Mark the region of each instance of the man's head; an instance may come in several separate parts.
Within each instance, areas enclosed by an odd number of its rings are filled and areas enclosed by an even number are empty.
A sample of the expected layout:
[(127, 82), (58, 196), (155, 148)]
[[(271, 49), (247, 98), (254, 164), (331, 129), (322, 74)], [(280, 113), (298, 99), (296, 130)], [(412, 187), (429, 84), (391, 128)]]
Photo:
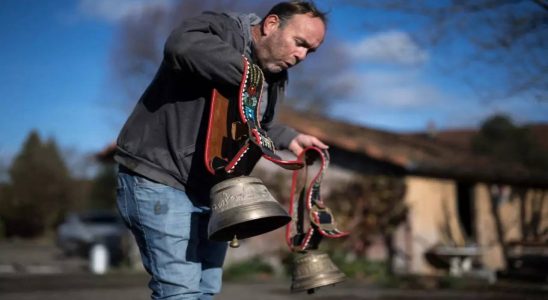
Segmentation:
[(253, 37), (255, 54), (263, 71), (274, 73), (278, 73), (295, 65), (306, 58), (307, 54), (315, 51), (322, 44), (325, 34), (327, 20), (325, 14), (321, 12), (310, 2), (293, 1), (295, 2), (283, 2), (276, 5), (271, 9), (261, 23), (253, 28)]

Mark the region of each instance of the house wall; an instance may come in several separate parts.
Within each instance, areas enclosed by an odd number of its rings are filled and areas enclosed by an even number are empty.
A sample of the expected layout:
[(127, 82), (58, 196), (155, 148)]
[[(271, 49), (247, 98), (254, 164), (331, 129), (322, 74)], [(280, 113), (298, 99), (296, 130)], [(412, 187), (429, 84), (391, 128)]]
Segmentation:
[[(476, 205), (477, 241), (482, 250), (482, 263), (486, 268), (494, 270), (501, 270), (506, 267), (503, 257), (502, 247), (498, 241), (495, 220), (493, 216), (491, 201), (489, 195), (489, 186), (485, 184), (477, 184), (475, 190)], [(542, 216), (548, 216), (548, 192), (536, 189), (528, 189), (524, 194), (525, 199), (520, 199), (520, 194), (512, 194), (510, 185), (503, 187), (503, 195), (498, 207), (503, 230), (504, 238), (506, 242), (522, 240), (520, 208), (522, 203), (525, 203), (525, 219), (524, 221), (528, 223), (531, 219), (533, 210), (533, 199), (542, 195), (541, 201), (543, 201), (542, 212)], [(548, 227), (548, 218), (545, 217), (541, 219), (541, 227), (543, 231)]]
[[(407, 192), (405, 196), (405, 201), (409, 206), (408, 224), (404, 225), (396, 236), (395, 244), (399, 249), (403, 250), (409, 259), (406, 268), (408, 272), (419, 274), (434, 274), (440, 271), (435, 269), (424, 259), (424, 253), (432, 247), (439, 244), (450, 245), (464, 245), (464, 237), (456, 216), (456, 186), (454, 181), (422, 177), (406, 176)], [(405, 233), (407, 230), (409, 234)]]
[[(476, 222), (476, 230), (477, 242), (482, 252), (482, 256), (481, 261), (486, 268), (494, 270), (502, 269), (504, 266), (503, 262), (502, 249), (497, 241), (495, 220), (493, 217), (491, 204), (488, 186), (484, 184), (477, 184), (474, 192), (475, 196)], [(509, 218), (506, 216), (501, 219)]]
[[(424, 253), (435, 245), (458, 246), (465, 246), (465, 237), (458, 217), (457, 202), (457, 182), (453, 180), (418, 176), (405, 176), (407, 190), (404, 200), (409, 207), (408, 222), (400, 226), (394, 236), (395, 247), (403, 254), (395, 258), (395, 267), (399, 272), (429, 275), (445, 273), (434, 268), (425, 260)], [(499, 270), (505, 268), (501, 248), (497, 240), (495, 223), (492, 213), (488, 185), (481, 183), (472, 184), (473, 197), (475, 241), (483, 252), (479, 260), (486, 269)], [(542, 190), (527, 189), (525, 201), (521, 201), (510, 193), (511, 189), (508, 189), (499, 206), (506, 241), (521, 240), (520, 213), (520, 202), (526, 202), (526, 219), (531, 220), (532, 198), (543, 192)], [(288, 251), (282, 237), (278, 231), (267, 238), (271, 239), (265, 244), (262, 238), (257, 237), (243, 243), (242, 247), (229, 253), (229, 260), (237, 261), (265, 251), (259, 246), (253, 244), (256, 240), (260, 245), (269, 244), (268, 248), (272, 253)], [(332, 163), (324, 179), (322, 187), (322, 194), (328, 194), (331, 187), (330, 183), (351, 180), (357, 174)], [(368, 254), (369, 259), (384, 259), (387, 255), (383, 244), (379, 242), (369, 249)], [(544, 197), (543, 216), (548, 216), (548, 192), (544, 190)], [(261, 165), (271, 172), (280, 171), (279, 167), (269, 162), (264, 166), (264, 161)], [(291, 171), (282, 170), (288, 177), (284, 184), (289, 188)], [(548, 228), (548, 218), (544, 217), (541, 221), (543, 229)], [(254, 250), (245, 252), (246, 248)]]
[[(530, 223), (534, 211), (538, 211), (540, 209), (541, 213), (539, 231), (542, 232), (548, 232), (548, 190), (534, 189), (529, 189), (526, 194), (525, 203), (525, 221)], [(544, 242), (548, 236), (547, 234), (544, 234)], [(536, 206), (540, 204), (541, 207)], [(536, 205), (534, 203), (536, 200)]]
[[(424, 255), (431, 247), (439, 244), (444, 245), (465, 246), (465, 237), (458, 218), (456, 185), (456, 181), (422, 177), (406, 176), (407, 190), (405, 201), (410, 207), (407, 224), (400, 226), (395, 235), (395, 245), (407, 256), (407, 260), (399, 258), (395, 261), (397, 269), (405, 273), (424, 274), (434, 274), (442, 272), (434, 268), (425, 260)], [(474, 184), (473, 191), (476, 241), (482, 253), (479, 260), (483, 267), (492, 270), (501, 270), (506, 267), (503, 257), (502, 248), (497, 239), (497, 232), (489, 195), (489, 186), (482, 183)], [(542, 216), (548, 216), (548, 191), (533, 189), (526, 190), (524, 200), (520, 199), (518, 195), (511, 193), (512, 188), (508, 186), (503, 189), (503, 195), (498, 208), (500, 214), (504, 235), (505, 242), (522, 240), (522, 236), (520, 224), (520, 210), (521, 202), (525, 203), (525, 221), (529, 222), (532, 216), (533, 206), (533, 199), (542, 195)], [(540, 223), (541, 232), (548, 229), (548, 218), (542, 217)]]

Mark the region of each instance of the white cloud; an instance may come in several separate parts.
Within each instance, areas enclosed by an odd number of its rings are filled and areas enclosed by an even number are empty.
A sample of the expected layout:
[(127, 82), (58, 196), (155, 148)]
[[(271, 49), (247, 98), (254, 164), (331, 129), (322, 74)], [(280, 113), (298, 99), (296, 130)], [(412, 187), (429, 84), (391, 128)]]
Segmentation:
[(418, 71), (383, 71), (376, 70), (346, 75), (347, 78), (352, 78), (355, 93), (351, 98), (364, 103), (378, 107), (401, 110), (421, 108), (422, 107), (438, 105), (447, 101), (449, 96), (434, 86), (425, 82)]
[(366, 62), (385, 63), (409, 65), (419, 65), (428, 61), (429, 55), (427, 51), (419, 47), (407, 33), (399, 31), (388, 31), (367, 37), (355, 44), (347, 47), (348, 53), (355, 58)]
[(443, 101), (445, 97), (436, 87), (422, 81), (419, 74), (415, 72), (388, 72), (384, 73), (376, 72), (371, 72), (365, 74), (366, 85), (369, 89), (368, 95), (376, 104), (396, 108), (400, 108), (404, 109), (422, 107), (430, 105), (434, 105)]
[[(357, 73), (344, 74), (346, 78), (351, 79), (354, 84), (354, 93), (347, 98), (340, 101), (333, 107), (330, 113), (334, 116), (373, 127), (399, 131), (413, 131), (424, 130), (429, 122), (433, 122), (440, 128), (454, 128), (478, 126), (483, 119), (497, 111), (504, 111), (498, 103), (499, 109), (484, 105), (470, 94), (461, 90), (449, 89), (429, 81), (427, 76), (419, 70), (400, 69), (398, 70), (373, 70)], [(506, 112), (510, 109), (506, 105)]]
[(116, 22), (128, 17), (141, 14), (146, 10), (165, 7), (172, 3), (172, 0), (80, 0), (78, 8), (80, 12), (87, 16), (110, 22)]

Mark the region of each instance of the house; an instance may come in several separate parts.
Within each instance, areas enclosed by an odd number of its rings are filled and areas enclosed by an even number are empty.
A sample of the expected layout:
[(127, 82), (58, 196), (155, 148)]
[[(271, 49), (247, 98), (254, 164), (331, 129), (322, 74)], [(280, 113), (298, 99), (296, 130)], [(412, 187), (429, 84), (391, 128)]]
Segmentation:
[[(393, 242), (404, 259), (395, 259), (395, 267), (402, 272), (418, 274), (435, 274), (441, 271), (427, 261), (427, 253), (438, 247), (440, 255), (459, 258), (472, 257), (485, 268), (492, 270), (504, 270), (512, 260), (512, 251), (518, 249), (510, 245), (523, 245), (528, 238), (526, 226), (536, 225), (537, 239), (528, 243), (538, 246), (532, 250), (548, 258), (548, 204), (548, 174), (538, 174), (519, 165), (506, 164), (473, 154), (470, 149), (469, 142), (473, 131), (452, 131), (443, 133), (399, 134), (360, 126), (319, 116), (304, 115), (285, 109), (280, 115), (280, 121), (302, 132), (316, 136), (330, 145), (331, 170), (339, 169), (349, 173), (386, 175), (403, 177), (407, 188), (403, 199), (409, 208), (407, 222), (398, 229)], [(548, 135), (548, 126), (537, 126), (535, 133), (539, 137)], [(548, 139), (542, 138), (541, 142), (546, 143)], [(538, 236), (540, 232), (544, 232), (543, 236)]]

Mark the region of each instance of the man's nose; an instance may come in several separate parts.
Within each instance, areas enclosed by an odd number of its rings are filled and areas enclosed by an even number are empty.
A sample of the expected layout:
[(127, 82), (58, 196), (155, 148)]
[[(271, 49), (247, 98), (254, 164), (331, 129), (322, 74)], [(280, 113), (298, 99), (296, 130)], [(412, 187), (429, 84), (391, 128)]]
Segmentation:
[(297, 63), (305, 59), (307, 54), (307, 49), (303, 47), (299, 48), (298, 48), (295, 54), (296, 60), (297, 58)]

